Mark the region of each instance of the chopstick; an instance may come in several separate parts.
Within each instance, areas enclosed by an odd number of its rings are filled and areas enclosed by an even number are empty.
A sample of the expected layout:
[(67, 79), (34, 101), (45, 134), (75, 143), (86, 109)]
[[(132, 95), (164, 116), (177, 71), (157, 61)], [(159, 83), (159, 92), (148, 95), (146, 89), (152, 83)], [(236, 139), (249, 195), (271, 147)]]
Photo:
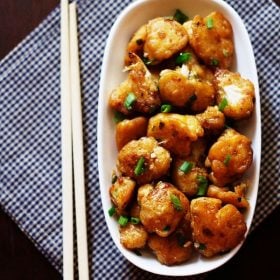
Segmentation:
[(86, 201), (85, 194), (84, 171), (83, 141), (82, 124), (82, 117), (81, 94), (80, 81), (79, 58), (78, 41), (77, 22), (76, 3), (74, 2), (69, 5), (70, 19), (70, 49), (71, 89), (72, 127), (73, 147), (74, 177), (75, 203), (77, 244), (79, 279), (84, 280), (89, 279), (88, 256), (87, 234), (86, 215)]
[(63, 275), (65, 280), (72, 280), (74, 276), (74, 268), (73, 223), (73, 187), (72, 182), (73, 178), (72, 169), (72, 154), (71, 109), (70, 80), (70, 63), (69, 30), (69, 19), (68, 0), (61, 0), (61, 141), (62, 173), (62, 199), (63, 233)]

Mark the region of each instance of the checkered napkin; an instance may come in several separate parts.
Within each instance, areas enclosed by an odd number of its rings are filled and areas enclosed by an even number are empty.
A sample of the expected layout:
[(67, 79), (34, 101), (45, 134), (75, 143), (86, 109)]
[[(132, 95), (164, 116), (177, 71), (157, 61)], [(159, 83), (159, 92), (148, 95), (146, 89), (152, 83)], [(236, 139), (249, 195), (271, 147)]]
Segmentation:
[[(0, 202), (2, 207), (16, 222), (54, 266), (61, 271), (62, 267), (62, 227), (60, 119), (60, 26), (59, 19), (60, 11), (58, 6), (38, 28), (33, 31), (25, 40), (0, 63)], [(168, 279), (144, 272), (128, 262), (118, 251), (112, 241), (106, 226), (101, 205), (97, 167), (96, 135), (97, 103), (100, 71), (105, 44), (109, 31), (117, 16), (131, 1), (127, 0), (103, 0), (99, 1), (81, 0), (78, 5), (83, 107), (86, 183), (87, 193), (89, 247), (92, 279), (108, 279)], [(257, 225), (279, 205), (279, 174), (278, 158), (279, 94), (278, 82), (279, 76), (279, 9), (273, 2), (266, 0), (227, 0), (243, 19), (249, 32), (254, 49), (258, 71), (261, 96), (262, 127), (263, 139), (261, 174), (258, 201), (253, 226)]]

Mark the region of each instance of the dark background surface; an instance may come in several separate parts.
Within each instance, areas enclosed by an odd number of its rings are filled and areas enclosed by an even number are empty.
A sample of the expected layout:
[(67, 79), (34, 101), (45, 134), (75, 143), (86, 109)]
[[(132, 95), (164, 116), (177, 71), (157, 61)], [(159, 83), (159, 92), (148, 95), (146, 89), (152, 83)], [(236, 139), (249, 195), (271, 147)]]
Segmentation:
[[(208, 280), (221, 279), (267, 279), (271, 280), (275, 279), (279, 279), (279, 270), (280, 230), (280, 208), (278, 207), (247, 239), (243, 246), (236, 256), (226, 264), (220, 268), (209, 273)], [(0, 280), (53, 280), (62, 279), (62, 277), (47, 261), (36, 249), (32, 243), (18, 228), (4, 212), (0, 208)], [(0, 0), (0, 60), (10, 51), (29, 33), (39, 24), (42, 20), (59, 2), (59, 0)], [(280, 0), (275, 1), (279, 4)]]

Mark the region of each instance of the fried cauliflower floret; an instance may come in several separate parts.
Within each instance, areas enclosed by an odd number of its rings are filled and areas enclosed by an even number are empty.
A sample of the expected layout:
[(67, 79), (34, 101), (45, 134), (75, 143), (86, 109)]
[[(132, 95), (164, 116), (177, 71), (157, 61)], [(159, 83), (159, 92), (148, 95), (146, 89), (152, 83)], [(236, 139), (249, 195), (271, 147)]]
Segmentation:
[(169, 58), (176, 53), (185, 47), (188, 41), (188, 37), (186, 31), (182, 25), (176, 21), (168, 18), (159, 17), (149, 21), (147, 25), (147, 33), (146, 40), (144, 46), (144, 56), (153, 64), (157, 64), (162, 61)]
[(110, 196), (119, 213), (123, 213), (122, 212), (126, 207), (132, 199), (134, 192), (136, 184), (135, 181), (134, 181), (127, 177), (118, 177), (116, 181), (111, 187), (109, 193), (110, 191)]
[(118, 123), (116, 127), (116, 142), (118, 150), (119, 150), (126, 144), (132, 140), (136, 140), (146, 135), (147, 129), (148, 121), (146, 118), (142, 117), (138, 117), (130, 120), (124, 120)]
[(140, 203), (140, 219), (145, 228), (149, 233), (153, 233), (153, 232), (162, 237), (166, 237), (172, 233), (189, 210), (189, 202), (185, 195), (171, 184), (163, 182), (159, 182), (147, 195), (142, 196)]
[(212, 83), (213, 75), (210, 70), (203, 66), (199, 65), (195, 56), (193, 52), (188, 48), (184, 52), (188, 53), (190, 57), (183, 65), (175, 70), (163, 70), (160, 75), (159, 84), (160, 95), (162, 101), (167, 102), (179, 107), (185, 107), (190, 108), (194, 112), (201, 112), (214, 103), (215, 97), (215, 91), (214, 87)]
[(202, 59), (205, 64), (227, 69), (231, 67), (233, 58), (234, 49), (233, 38), (233, 34), (231, 25), (227, 19), (219, 12), (213, 12), (203, 19), (200, 15), (195, 16), (191, 22), (191, 28), (189, 25), (185, 25), (189, 36), (189, 41), (191, 46), (194, 50), (198, 57)]
[[(160, 105), (160, 100), (158, 91), (157, 82), (153, 78), (151, 74), (142, 61), (136, 54), (130, 53), (129, 56), (133, 63), (127, 68), (129, 71), (127, 79), (123, 82), (120, 85), (117, 89), (113, 90), (110, 96), (109, 102), (109, 106), (113, 109), (122, 113), (126, 115), (129, 115), (134, 112), (138, 112), (146, 114), (150, 113), (156, 108)], [(129, 94), (133, 94), (135, 98), (135, 101), (127, 107), (126, 101)]]
[(178, 227), (170, 236), (166, 237), (161, 237), (156, 234), (150, 234), (148, 240), (148, 246), (152, 249), (154, 253), (162, 264), (168, 265), (172, 265), (182, 263), (187, 261), (191, 258), (193, 249), (190, 226), (190, 221), (184, 219), (184, 223)]
[(196, 195), (198, 191), (199, 185), (199, 179), (198, 181), (199, 176), (202, 176), (206, 178), (209, 177), (205, 168), (196, 166), (195, 162), (188, 160), (189, 163), (192, 164), (192, 168), (187, 172), (183, 172), (180, 168), (186, 161), (181, 159), (176, 159), (178, 160), (175, 160), (173, 168), (172, 177), (174, 184), (184, 193), (189, 197)]
[(220, 253), (226, 252), (237, 246), (244, 238), (247, 228), (243, 216), (234, 205), (228, 204), (222, 207), (222, 201), (215, 198), (201, 197), (203, 198), (192, 199), (190, 208), (191, 210), (191, 223), (193, 238), (196, 247), (203, 256), (207, 257), (211, 257)]
[(207, 196), (210, 197), (219, 199), (225, 204), (231, 204), (238, 208), (248, 208), (249, 206), (249, 204), (247, 200), (244, 196), (244, 193), (242, 196), (236, 189), (236, 187), (234, 192), (229, 190), (225, 188), (221, 188), (213, 185), (211, 185), (208, 187)]
[(143, 54), (143, 50), (147, 35), (147, 25), (145, 24), (146, 25), (142, 25), (134, 34), (128, 44), (127, 49), (127, 53), (125, 59), (125, 64), (128, 65), (131, 63), (131, 59), (129, 55), (129, 53), (134, 53), (138, 55), (140, 58)]
[(239, 73), (234, 73), (227, 70), (218, 70), (215, 74), (215, 82), (217, 90), (217, 103), (219, 104), (224, 99), (226, 98), (227, 104), (223, 110), (224, 116), (237, 120), (245, 119), (251, 116), (254, 108), (254, 86), (251, 81), (248, 80), (241, 77)]
[(209, 106), (203, 113), (199, 114), (196, 115), (196, 116), (204, 130), (206, 134), (217, 134), (221, 132), (224, 129), (225, 125), (225, 118), (224, 114), (220, 111), (219, 110), (217, 106)]
[(218, 139), (211, 147), (208, 153), (208, 156), (205, 162), (206, 166), (211, 168), (212, 171), (209, 177), (214, 184), (218, 186), (223, 186), (241, 177), (244, 173), (251, 165), (253, 156), (253, 152), (251, 146), (251, 140), (245, 136), (232, 129), (226, 129), (222, 135)]
[[(121, 149), (118, 155), (117, 167), (120, 173), (124, 175), (134, 179), (139, 184), (144, 184), (152, 181), (159, 178), (164, 175), (168, 172), (170, 166), (171, 158), (169, 152), (164, 148), (159, 146), (157, 142), (154, 138), (150, 137), (143, 137), (138, 140), (132, 140)], [(140, 172), (138, 173), (135, 171), (136, 167), (140, 160), (143, 160), (143, 164), (138, 168)]]
[(121, 243), (125, 248), (130, 249), (136, 249), (143, 248), (146, 244), (148, 237), (148, 235), (146, 231), (142, 225), (140, 224), (135, 225), (131, 223), (129, 223), (125, 226), (120, 228), (120, 239)]
[(153, 137), (159, 141), (161, 145), (167, 149), (172, 153), (179, 156), (185, 156), (189, 155), (190, 151), (190, 145), (191, 141), (196, 141), (199, 137), (203, 136), (204, 131), (198, 121), (194, 116), (174, 114), (168, 113), (161, 113), (156, 115), (149, 119), (147, 135)]

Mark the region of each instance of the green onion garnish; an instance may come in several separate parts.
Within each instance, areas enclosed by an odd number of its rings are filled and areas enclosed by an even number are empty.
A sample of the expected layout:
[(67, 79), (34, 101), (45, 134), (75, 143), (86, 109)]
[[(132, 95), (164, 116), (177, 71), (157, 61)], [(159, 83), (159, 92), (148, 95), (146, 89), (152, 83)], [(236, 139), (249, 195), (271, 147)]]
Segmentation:
[(212, 29), (214, 27), (214, 23), (213, 18), (210, 17), (208, 18), (207, 19), (206, 25), (208, 29)]
[(208, 185), (208, 182), (205, 176), (201, 175), (198, 175), (197, 177), (198, 187), (197, 196), (204, 196), (206, 194)]
[(116, 213), (116, 209), (113, 205), (108, 211), (110, 217), (111, 217)]
[(152, 64), (153, 60), (149, 60), (148, 58), (144, 57), (143, 56), (142, 60), (144, 63), (144, 64), (148, 66)]
[(134, 170), (135, 175), (138, 176), (139, 176), (144, 173), (145, 169), (144, 165), (145, 161), (144, 157), (141, 157), (138, 161), (136, 166)]
[(183, 161), (185, 162), (179, 167), (179, 170), (186, 174), (191, 171), (192, 167), (193, 167), (193, 163), (187, 161)]
[(184, 14), (181, 10), (178, 9), (177, 8), (173, 17), (173, 19), (182, 24), (186, 21), (188, 20), (188, 16)]
[(117, 175), (113, 174), (112, 176), (111, 183), (113, 184), (117, 181), (118, 177)]
[(116, 111), (114, 115), (114, 118), (113, 119), (115, 123), (118, 123), (125, 119), (125, 115), (124, 115), (120, 112)]
[(225, 166), (228, 166), (231, 159), (231, 155), (227, 154), (223, 162)]
[(134, 92), (133, 94), (132, 92), (128, 94), (125, 101), (124, 106), (125, 106), (127, 110), (131, 110), (133, 105), (134, 104), (136, 100), (136, 95), (135, 97)]
[(175, 209), (179, 211), (183, 209), (180, 199), (178, 198), (179, 197), (173, 194), (170, 195), (171, 202), (172, 202)]
[(122, 216), (120, 216), (118, 220), (118, 222), (121, 226), (125, 226), (128, 222), (129, 218), (128, 220), (128, 217)]
[(182, 65), (184, 63), (189, 61), (191, 57), (191, 53), (187, 52), (182, 52), (176, 57), (175, 62), (178, 65)]
[(163, 104), (161, 107), (161, 112), (166, 113), (170, 112), (172, 109), (172, 105), (168, 104)]
[(212, 60), (211, 58), (210, 65), (214, 66), (218, 66), (219, 64), (219, 60), (214, 58)]
[(228, 102), (226, 98), (223, 98), (221, 102), (219, 103), (218, 107), (219, 111), (223, 111), (228, 104)]
[(135, 249), (134, 252), (137, 256), (142, 256), (141, 252), (139, 250)]
[(139, 224), (140, 223), (140, 219), (136, 217), (131, 217), (130, 222), (133, 224)]
[(199, 250), (205, 250), (206, 249), (206, 245), (201, 243), (200, 242), (198, 249)]
[(164, 227), (163, 230), (164, 231), (169, 231), (170, 229), (170, 225), (169, 227), (168, 225)]

